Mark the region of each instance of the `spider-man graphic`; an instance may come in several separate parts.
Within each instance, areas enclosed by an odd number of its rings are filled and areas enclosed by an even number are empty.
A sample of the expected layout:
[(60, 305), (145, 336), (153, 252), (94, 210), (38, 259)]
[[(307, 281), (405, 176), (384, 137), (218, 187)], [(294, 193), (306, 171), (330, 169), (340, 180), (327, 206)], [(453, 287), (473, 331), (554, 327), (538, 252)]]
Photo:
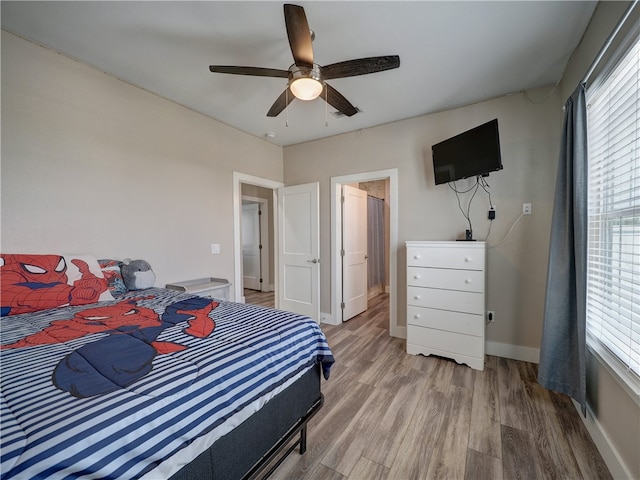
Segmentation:
[(215, 327), (215, 322), (208, 315), (219, 304), (203, 297), (194, 297), (168, 305), (161, 317), (152, 309), (136, 305), (141, 298), (128, 299), (112, 305), (93, 307), (77, 312), (73, 318), (53, 321), (50, 326), (39, 332), (11, 344), (2, 345), (1, 349), (11, 349), (66, 342), (91, 334), (110, 333), (107, 337), (102, 337), (75, 350), (60, 361), (53, 372), (52, 378), (54, 385), (74, 396), (82, 398), (103, 394), (128, 386), (151, 371), (153, 360), (157, 354), (166, 354), (187, 349), (185, 345), (155, 340), (162, 331), (183, 321), (188, 321), (188, 327), (182, 331), (193, 337), (204, 338), (211, 334)]
[(68, 284), (67, 265), (64, 257), (57, 255), (5, 255), (0, 258), (0, 271), (3, 284), (1, 306), (1, 316), (11, 315), (60, 306), (68, 304), (73, 305), (92, 303), (98, 300), (102, 292), (107, 290), (106, 281), (92, 274), (86, 262), (76, 259), (70, 261), (80, 270), (81, 278), (76, 281), (72, 285)]

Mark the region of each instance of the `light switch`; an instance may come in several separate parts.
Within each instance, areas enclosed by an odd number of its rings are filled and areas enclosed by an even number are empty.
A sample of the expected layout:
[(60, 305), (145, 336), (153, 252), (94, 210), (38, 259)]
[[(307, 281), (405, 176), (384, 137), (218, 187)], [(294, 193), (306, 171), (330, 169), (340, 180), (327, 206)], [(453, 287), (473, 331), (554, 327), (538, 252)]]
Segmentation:
[(220, 244), (211, 244), (211, 254), (219, 254), (220, 252)]

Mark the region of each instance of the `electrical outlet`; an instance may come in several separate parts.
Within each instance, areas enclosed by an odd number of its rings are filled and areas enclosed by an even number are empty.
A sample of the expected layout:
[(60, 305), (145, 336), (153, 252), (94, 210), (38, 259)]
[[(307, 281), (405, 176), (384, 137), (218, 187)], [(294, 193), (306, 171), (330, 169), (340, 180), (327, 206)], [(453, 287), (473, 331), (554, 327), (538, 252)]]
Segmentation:
[(523, 203), (523, 207), (522, 211), (523, 215), (531, 215), (532, 210), (532, 206), (531, 203)]
[(495, 319), (495, 311), (487, 311), (487, 324), (490, 324), (494, 323)]
[(490, 208), (488, 212), (488, 219), (490, 220), (494, 220), (496, 217), (496, 211), (495, 206), (494, 206)]

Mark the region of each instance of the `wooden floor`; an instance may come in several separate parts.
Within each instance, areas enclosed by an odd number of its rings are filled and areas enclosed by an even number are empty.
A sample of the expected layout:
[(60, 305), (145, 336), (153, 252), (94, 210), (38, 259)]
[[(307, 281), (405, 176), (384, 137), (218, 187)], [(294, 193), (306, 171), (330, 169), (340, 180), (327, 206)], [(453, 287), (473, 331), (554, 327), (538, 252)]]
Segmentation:
[(371, 301), (368, 311), (339, 326), (322, 325), (336, 359), (330, 379), (321, 385), (325, 396), (325, 406), (310, 423), (307, 452), (303, 455), (293, 452), (272, 476), (277, 479), (353, 480), (400, 479), (496, 479), (611, 479), (610, 475), (569, 398), (546, 390), (536, 383), (536, 365), (487, 355), (485, 370), (480, 372), (441, 358), (409, 355), (405, 353), (405, 341), (388, 336), (388, 294), (382, 294)]
[(245, 302), (251, 304), (264, 306), (273, 308), (275, 304), (274, 292), (262, 292), (245, 288), (244, 290)]

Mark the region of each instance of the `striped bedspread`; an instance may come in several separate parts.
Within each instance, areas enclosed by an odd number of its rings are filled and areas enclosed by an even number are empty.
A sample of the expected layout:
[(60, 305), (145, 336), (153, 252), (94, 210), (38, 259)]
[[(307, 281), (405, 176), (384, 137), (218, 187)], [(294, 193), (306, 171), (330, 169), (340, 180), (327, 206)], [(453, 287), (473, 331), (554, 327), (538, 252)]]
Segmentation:
[(256, 306), (211, 300), (162, 289), (150, 289), (131, 293), (112, 301), (1, 318), (1, 436), (0, 469), (2, 479), (51, 478), (165, 478), (190, 461), (217, 439), (227, 433), (315, 364), (321, 363), (325, 379), (334, 360), (322, 332), (313, 320), (291, 313)]

